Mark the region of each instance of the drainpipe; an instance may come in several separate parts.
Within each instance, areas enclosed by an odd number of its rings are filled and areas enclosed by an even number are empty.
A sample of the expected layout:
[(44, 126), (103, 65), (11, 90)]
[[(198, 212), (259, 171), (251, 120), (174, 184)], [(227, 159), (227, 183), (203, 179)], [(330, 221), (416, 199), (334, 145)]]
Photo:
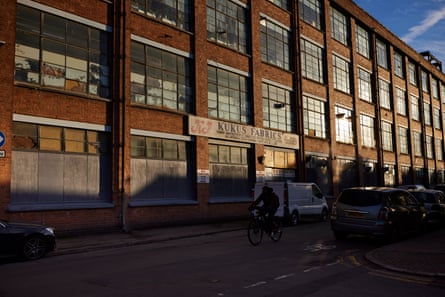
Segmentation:
[(115, 121), (113, 121), (114, 132), (114, 138), (118, 144), (115, 148), (117, 151), (117, 156), (114, 157), (116, 161), (117, 166), (114, 167), (117, 172), (116, 179), (118, 187), (119, 197), (121, 201), (120, 218), (121, 227), (123, 232), (128, 232), (127, 219), (127, 199), (125, 173), (125, 146), (126, 130), (125, 119), (126, 105), (125, 98), (126, 90), (125, 69), (126, 41), (125, 27), (126, 21), (125, 15), (126, 9), (126, 5), (124, 0), (114, 0), (114, 23), (115, 25), (113, 29), (114, 51), (114, 59), (115, 75), (114, 79), (115, 83), (115, 89), (114, 98), (118, 100), (118, 101), (114, 103), (115, 108), (114, 111)]
[(300, 42), (300, 9), (298, 1), (292, 1), (292, 13), (295, 17), (292, 18), (293, 30), (294, 33), (292, 37), (292, 46), (293, 50), (291, 50), (294, 73), (294, 92), (296, 106), (294, 107), (295, 113), (295, 118), (297, 119), (296, 126), (296, 131), (299, 136), (298, 161), (297, 181), (306, 181), (306, 172), (304, 130), (304, 119), (303, 117), (304, 113), (303, 109), (301, 69)]

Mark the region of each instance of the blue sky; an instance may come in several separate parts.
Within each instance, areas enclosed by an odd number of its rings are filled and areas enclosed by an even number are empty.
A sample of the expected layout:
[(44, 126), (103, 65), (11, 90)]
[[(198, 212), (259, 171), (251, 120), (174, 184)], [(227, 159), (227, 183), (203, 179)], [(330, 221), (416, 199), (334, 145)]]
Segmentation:
[(352, 0), (358, 5), (366, 11), (383, 25), (404, 41), (414, 49), (419, 52), (428, 50), (445, 65), (445, 0)]

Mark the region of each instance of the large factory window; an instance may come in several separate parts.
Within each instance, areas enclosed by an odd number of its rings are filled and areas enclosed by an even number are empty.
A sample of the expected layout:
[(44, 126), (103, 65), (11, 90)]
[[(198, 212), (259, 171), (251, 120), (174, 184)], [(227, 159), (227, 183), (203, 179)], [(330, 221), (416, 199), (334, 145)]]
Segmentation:
[(25, 6), (17, 5), (15, 71), (15, 81), (73, 92), (108, 98), (110, 97), (111, 80), (110, 73), (110, 37), (108, 32), (79, 23)]
[(250, 193), (252, 184), (249, 169), (249, 155), (250, 149), (246, 146), (236, 146), (236, 144), (226, 143), (209, 143), (209, 150), (210, 176), (210, 202), (227, 202), (246, 201), (250, 199)]
[(193, 183), (193, 175), (191, 172), (191, 158), (187, 158), (190, 153), (190, 145), (185, 141), (181, 140), (132, 135), (131, 138), (131, 198), (135, 203), (160, 204), (168, 204), (194, 200)]
[(111, 161), (109, 155), (109, 134), (105, 132), (66, 127), (44, 125), (20, 122), (13, 122), (11, 196), (11, 208), (18, 207), (22, 209), (61, 209), (73, 207), (87, 208), (97, 204), (110, 201), (110, 175)]

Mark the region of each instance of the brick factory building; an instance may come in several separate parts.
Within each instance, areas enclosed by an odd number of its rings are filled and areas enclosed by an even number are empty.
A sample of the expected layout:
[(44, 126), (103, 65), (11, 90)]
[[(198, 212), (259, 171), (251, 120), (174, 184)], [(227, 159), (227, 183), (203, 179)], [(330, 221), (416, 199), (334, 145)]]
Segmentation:
[(128, 229), (146, 226), (212, 221), (246, 216), (255, 181), (284, 180), (316, 182), (328, 197), (334, 197), (344, 187), (363, 185), (445, 184), (444, 134), (445, 106), (445, 78), (441, 63), (429, 52), (419, 54), (350, 0), (176, 0), (164, 1), (132, 0), (3, 0), (0, 21), (0, 104), (0, 218), (44, 223), (65, 231), (117, 228)]

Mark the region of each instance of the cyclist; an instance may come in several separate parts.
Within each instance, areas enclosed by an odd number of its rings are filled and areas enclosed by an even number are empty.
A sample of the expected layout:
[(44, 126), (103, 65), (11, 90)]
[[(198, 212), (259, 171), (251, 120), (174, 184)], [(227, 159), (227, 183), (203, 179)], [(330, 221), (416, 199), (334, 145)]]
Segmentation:
[[(255, 206), (262, 213), (265, 215), (266, 225), (267, 226), (272, 228), (273, 218), (279, 206), (279, 199), (278, 197), (271, 187), (265, 186), (262, 188), (262, 192), (258, 198), (253, 202), (249, 208), (251, 211)], [(261, 203), (261, 206), (257, 206)]]

